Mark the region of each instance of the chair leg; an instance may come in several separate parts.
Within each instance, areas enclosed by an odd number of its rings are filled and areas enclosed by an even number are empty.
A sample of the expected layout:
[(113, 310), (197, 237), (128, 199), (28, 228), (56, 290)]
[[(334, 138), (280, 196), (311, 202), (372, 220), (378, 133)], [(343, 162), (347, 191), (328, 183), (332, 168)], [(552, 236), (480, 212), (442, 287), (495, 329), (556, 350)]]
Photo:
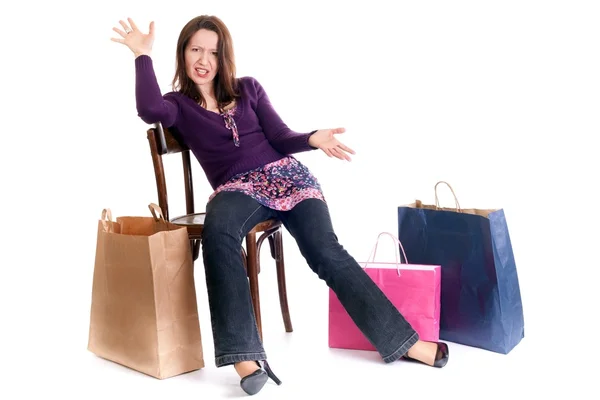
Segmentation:
[(200, 240), (196, 239), (189, 241), (191, 242), (192, 250), (192, 260), (195, 261), (199, 258), (200, 243), (201, 245)]
[(244, 266), (247, 272), (247, 255), (245, 250), (243, 246), (241, 249), (242, 258)]
[(255, 317), (260, 338), (262, 339), (262, 328), (260, 308), (260, 303), (258, 281), (258, 274), (257, 267), (258, 257), (257, 252), (256, 233), (249, 233), (246, 237), (247, 265), (247, 273), (249, 281), (250, 291)]
[(286, 332), (293, 332), (293, 329), (288, 305), (286, 285), (285, 270), (282, 236), (282, 230), (280, 229), (272, 235), (269, 239), (272, 251), (272, 255), (276, 262), (276, 266), (280, 304), (281, 310)]

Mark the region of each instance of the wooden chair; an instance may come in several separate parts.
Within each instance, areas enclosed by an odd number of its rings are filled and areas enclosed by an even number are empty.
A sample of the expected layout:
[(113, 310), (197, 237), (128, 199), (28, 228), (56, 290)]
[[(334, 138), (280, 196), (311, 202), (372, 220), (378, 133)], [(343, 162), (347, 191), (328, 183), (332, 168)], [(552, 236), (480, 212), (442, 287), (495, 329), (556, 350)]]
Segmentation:
[[(194, 262), (198, 259), (205, 215), (205, 213), (195, 213), (190, 151), (177, 140), (177, 134), (176, 130), (168, 131), (159, 122), (146, 131), (150, 147), (156, 181), (159, 205), (165, 218), (175, 224), (187, 227), (192, 248)], [(265, 239), (269, 241), (271, 256), (275, 259), (277, 276), (280, 305), (286, 332), (293, 332), (287, 299), (282, 238), (282, 222), (273, 218), (258, 224), (245, 237), (245, 248), (241, 247), (241, 255), (243, 259), (249, 281), (250, 291), (259, 333), (262, 340), (262, 329), (259, 294), (258, 275), (260, 271), (260, 250)], [(185, 196), (186, 202), (186, 215), (170, 218), (166, 180), (162, 156), (181, 153), (183, 166)]]

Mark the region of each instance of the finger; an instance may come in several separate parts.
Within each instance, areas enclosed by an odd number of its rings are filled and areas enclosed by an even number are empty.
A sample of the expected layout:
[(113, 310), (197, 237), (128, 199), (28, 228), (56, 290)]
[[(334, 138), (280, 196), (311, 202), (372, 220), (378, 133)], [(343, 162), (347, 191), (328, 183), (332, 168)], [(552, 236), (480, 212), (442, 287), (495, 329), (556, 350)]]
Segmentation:
[(338, 151), (342, 154), (343, 154), (345, 158), (347, 161), (351, 161), (352, 160), (350, 156), (346, 153), (355, 154), (352, 150), (348, 148), (349, 151), (348, 152), (344, 149), (342, 147), (338, 147)]
[(336, 129), (332, 129), (332, 133), (336, 134), (340, 134), (345, 132), (346, 131), (345, 128), (334, 128)]
[(125, 32), (125, 33), (131, 30), (129, 27), (124, 21), (120, 20), (119, 22), (123, 28)]
[(113, 27), (113, 31), (117, 32), (117, 33), (123, 37), (126, 37), (127, 35), (127, 33), (122, 30), (118, 28)]
[(323, 149), (322, 149), (325, 154), (329, 157), (330, 157), (330, 158), (334, 156), (331, 153), (330, 149), (326, 148), (325, 148)]
[(114, 38), (110, 38), (111, 40), (112, 41), (124, 44), (125, 43), (124, 39)]
[(337, 151), (335, 148), (331, 148), (333, 149), (330, 149), (331, 153), (334, 157), (342, 160), (343, 158)]
[(151, 36), (154, 35), (154, 21), (151, 21), (149, 27), (149, 33)]
[(351, 158), (339, 148), (333, 148), (333, 152), (337, 155), (336, 156), (342, 160), (351, 161)]
[(347, 152), (354, 155), (357, 153), (352, 149), (342, 143), (340, 143), (339, 142), (338, 147)]
[(128, 22), (129, 22), (132, 29), (132, 30), (139, 31), (138, 27), (136, 25), (132, 19), (130, 18), (128, 18)]
[(329, 149), (332, 155), (337, 158), (342, 160), (344, 159), (341, 153), (334, 147), (333, 147)]

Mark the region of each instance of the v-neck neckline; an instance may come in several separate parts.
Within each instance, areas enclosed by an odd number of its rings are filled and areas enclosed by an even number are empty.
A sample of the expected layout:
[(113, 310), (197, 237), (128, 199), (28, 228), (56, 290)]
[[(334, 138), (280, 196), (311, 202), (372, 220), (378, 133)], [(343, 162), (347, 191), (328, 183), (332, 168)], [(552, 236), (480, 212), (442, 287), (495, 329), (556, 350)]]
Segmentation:
[[(231, 109), (235, 109), (233, 116), (234, 120), (238, 121), (242, 117), (244, 110), (243, 101), (241, 98), (236, 100), (236, 105)], [(203, 107), (192, 99), (188, 97), (188, 99), (194, 103), (197, 107), (201, 109), (203, 113), (222, 119), (225, 115), (219, 112), (210, 111)]]
[[(206, 109), (199, 104), (191, 98), (187, 96), (180, 92), (179, 95), (183, 97), (192, 104), (199, 108), (201, 114), (209, 116), (209, 118), (216, 118), (223, 119), (223, 115)], [(236, 99), (235, 109), (235, 113), (233, 115), (233, 119), (237, 122), (239, 122), (243, 115), (246, 108), (244, 105), (244, 97), (239, 97), (241, 98)]]

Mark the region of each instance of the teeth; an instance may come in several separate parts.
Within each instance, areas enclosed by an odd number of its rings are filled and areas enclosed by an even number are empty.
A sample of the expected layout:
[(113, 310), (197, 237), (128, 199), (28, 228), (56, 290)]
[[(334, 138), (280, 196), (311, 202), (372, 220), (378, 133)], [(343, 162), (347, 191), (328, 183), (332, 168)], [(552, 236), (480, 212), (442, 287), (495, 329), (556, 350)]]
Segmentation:
[(202, 69), (197, 69), (197, 73), (198, 72), (201, 74), (205, 74), (209, 71)]

